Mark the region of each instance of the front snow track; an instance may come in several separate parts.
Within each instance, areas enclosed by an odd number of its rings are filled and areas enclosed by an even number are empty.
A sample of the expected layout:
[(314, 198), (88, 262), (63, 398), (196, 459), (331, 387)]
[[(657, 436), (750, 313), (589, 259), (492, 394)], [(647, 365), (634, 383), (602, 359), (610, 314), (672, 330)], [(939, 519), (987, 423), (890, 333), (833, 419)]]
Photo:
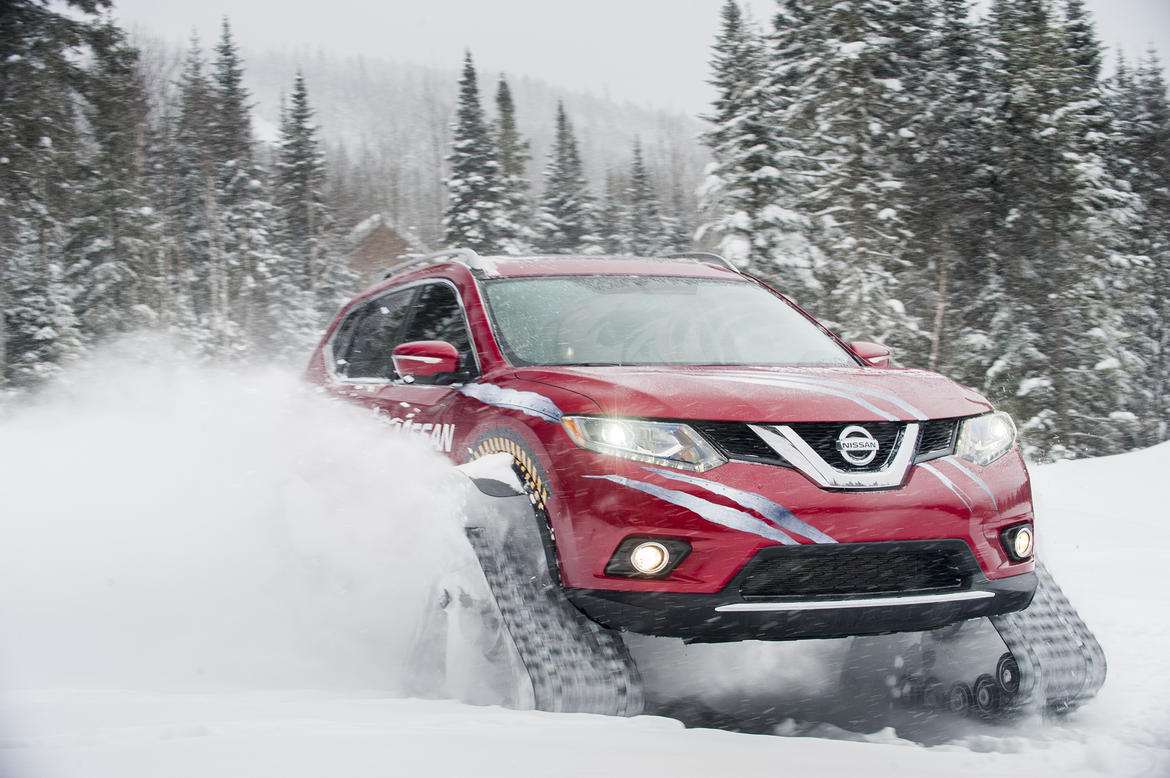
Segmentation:
[(532, 556), (513, 553), (492, 541), (492, 533), (482, 528), (468, 529), (468, 536), (493, 595), (503, 624), (530, 679), (535, 706), (539, 710), (559, 712), (583, 712), (625, 716), (637, 715), (644, 709), (641, 678), (620, 636), (592, 622), (573, 607), (545, 570), (525, 570), (524, 559)]
[(1013, 657), (1018, 668), (1018, 678), (1008, 684), (1018, 684), (1018, 690), (1007, 707), (1016, 708), (1039, 704), (1054, 712), (1070, 711), (1095, 695), (1105, 681), (1106, 661), (1103, 650), (1044, 565), (1038, 562), (1036, 568), (1038, 587), (1032, 603), (1023, 611), (992, 617), (991, 621)]
[(962, 622), (928, 632), (853, 638), (842, 679), (845, 689), (856, 692), (884, 687), (886, 697), (895, 705), (993, 719), (1025, 712), (1066, 713), (1095, 696), (1105, 680), (1106, 662), (1103, 650), (1044, 565), (1036, 563), (1037, 591), (1030, 605), (1023, 611)]

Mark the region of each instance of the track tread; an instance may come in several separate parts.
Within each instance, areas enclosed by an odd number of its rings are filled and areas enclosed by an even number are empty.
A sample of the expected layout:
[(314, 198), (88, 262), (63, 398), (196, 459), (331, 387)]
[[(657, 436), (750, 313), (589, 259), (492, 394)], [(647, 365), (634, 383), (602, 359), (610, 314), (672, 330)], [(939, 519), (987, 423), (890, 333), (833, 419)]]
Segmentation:
[(589, 620), (569, 603), (561, 590), (547, 574), (528, 575), (507, 551), (496, 547), (482, 529), (468, 529), (468, 536), (499, 609), (503, 622), (530, 677), (537, 709), (558, 712), (583, 712), (625, 716), (639, 715), (645, 706), (641, 678), (620, 637)]

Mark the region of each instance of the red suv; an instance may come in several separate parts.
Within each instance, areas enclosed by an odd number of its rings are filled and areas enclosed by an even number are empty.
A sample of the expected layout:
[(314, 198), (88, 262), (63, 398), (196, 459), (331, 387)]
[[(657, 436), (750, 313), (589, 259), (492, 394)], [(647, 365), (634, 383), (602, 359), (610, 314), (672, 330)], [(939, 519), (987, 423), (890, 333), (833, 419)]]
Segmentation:
[[(618, 635), (622, 631), (703, 641), (829, 637), (931, 629), (966, 619), (1024, 610), (1037, 590), (1030, 485), (1012, 421), (979, 394), (933, 372), (889, 367), (889, 351), (870, 343), (844, 343), (782, 295), (711, 254), (658, 257), (482, 257), (468, 250), (455, 250), (409, 260), (341, 309), (312, 358), (307, 375), (326, 390), (375, 408), (405, 433), (424, 438), (458, 463), (505, 453), (529, 498), (528, 526), (506, 538), (468, 532), (516, 647), (529, 669), (539, 708), (607, 708), (564, 701), (565, 692), (542, 692), (540, 674), (568, 672), (546, 649), (520, 646), (549, 632), (515, 610), (557, 609), (567, 643), (600, 642), (600, 678), (626, 673), (620, 684), (637, 685)], [(1010, 692), (1018, 668), (1009, 666), (999, 679), (999, 694)], [(515, 579), (546, 581), (530, 594), (515, 591)], [(618, 701), (611, 708), (626, 713), (641, 704)], [(525, 562), (525, 544), (545, 551)]]

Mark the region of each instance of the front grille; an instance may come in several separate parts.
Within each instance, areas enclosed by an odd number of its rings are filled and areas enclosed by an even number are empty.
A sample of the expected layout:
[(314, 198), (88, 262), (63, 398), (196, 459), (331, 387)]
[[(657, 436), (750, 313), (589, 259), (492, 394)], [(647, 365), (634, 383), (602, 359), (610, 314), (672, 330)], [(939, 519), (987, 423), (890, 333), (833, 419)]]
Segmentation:
[(918, 450), (915, 462), (921, 462), (946, 456), (954, 452), (956, 440), (956, 435), (960, 419), (952, 418), (950, 419), (939, 419), (922, 422)]
[[(885, 466), (893, 455), (898, 440), (905, 426), (903, 422), (892, 421), (890, 422), (818, 422), (796, 423), (786, 425), (791, 428), (830, 465), (840, 470), (859, 472), (867, 472), (880, 470)], [(847, 461), (837, 449), (838, 437), (845, 428), (850, 426), (859, 426), (865, 429), (875, 438), (879, 445), (876, 457), (868, 464), (860, 467)]]
[(728, 459), (762, 462), (781, 465), (788, 464), (750, 428), (748, 424), (737, 422), (705, 421), (691, 421), (687, 423), (701, 433)]
[[(894, 453), (906, 423), (895, 421), (891, 422), (807, 422), (786, 424), (793, 429), (830, 465), (841, 470), (856, 472), (867, 472), (879, 470), (888, 464)], [(721, 421), (689, 421), (685, 422), (701, 433), (728, 459), (788, 466), (787, 462), (765, 443), (746, 423)], [(922, 462), (953, 454), (960, 418), (928, 420), (920, 422), (920, 435), (915, 462)], [(838, 437), (844, 428), (853, 425), (865, 427), (881, 446), (875, 459), (863, 468), (846, 461), (836, 447)]]
[(744, 598), (789, 598), (867, 596), (961, 589), (967, 584), (973, 562), (963, 541), (930, 541), (919, 543), (880, 543), (788, 546), (766, 550), (750, 564), (740, 580), (739, 589)]

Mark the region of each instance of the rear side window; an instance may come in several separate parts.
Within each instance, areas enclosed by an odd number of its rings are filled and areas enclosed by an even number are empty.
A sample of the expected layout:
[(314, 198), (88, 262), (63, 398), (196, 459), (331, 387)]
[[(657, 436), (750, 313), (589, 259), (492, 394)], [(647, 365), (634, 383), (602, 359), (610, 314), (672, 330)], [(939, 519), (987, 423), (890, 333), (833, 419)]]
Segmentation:
[(369, 302), (352, 312), (339, 327), (333, 341), (334, 371), (342, 377), (357, 379), (383, 379), (392, 380), (397, 378), (392, 359), (392, 353), (396, 344), (400, 342), (399, 335), (410, 306), (413, 289), (385, 295)]

